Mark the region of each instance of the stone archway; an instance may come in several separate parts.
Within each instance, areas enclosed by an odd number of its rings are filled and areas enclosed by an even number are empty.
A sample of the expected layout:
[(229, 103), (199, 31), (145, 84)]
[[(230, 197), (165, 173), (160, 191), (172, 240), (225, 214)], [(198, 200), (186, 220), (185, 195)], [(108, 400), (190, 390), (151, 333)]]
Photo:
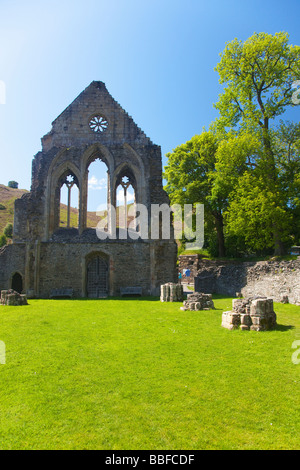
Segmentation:
[(87, 297), (92, 298), (98, 298), (107, 297), (109, 289), (108, 276), (108, 271), (109, 267), (108, 260), (104, 258), (101, 254), (97, 254), (88, 258), (86, 265), (86, 289)]
[(11, 281), (11, 288), (20, 294), (22, 293), (23, 289), (23, 279), (21, 274), (17, 272), (13, 274)]

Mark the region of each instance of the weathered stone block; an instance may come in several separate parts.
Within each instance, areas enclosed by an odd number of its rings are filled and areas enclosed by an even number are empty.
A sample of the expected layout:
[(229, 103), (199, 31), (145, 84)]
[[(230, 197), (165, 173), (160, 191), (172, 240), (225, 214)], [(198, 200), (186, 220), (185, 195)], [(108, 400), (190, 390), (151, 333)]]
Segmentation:
[(224, 312), (222, 316), (222, 326), (229, 329), (232, 329), (240, 327), (241, 330), (246, 330), (263, 331), (274, 328), (276, 325), (276, 315), (273, 309), (273, 299), (267, 298), (251, 298), (249, 299), (233, 299), (232, 306), (232, 311)]
[(241, 321), (241, 325), (245, 325), (250, 326), (251, 324), (251, 318), (249, 314), (241, 314), (240, 317)]
[(183, 300), (183, 286), (180, 284), (172, 283), (169, 283), (161, 285), (161, 291), (160, 300), (163, 302), (182, 302)]
[(0, 305), (7, 305), (12, 306), (27, 305), (27, 299), (26, 295), (22, 294), (21, 294), (11, 289), (9, 290), (2, 290), (1, 293)]
[(240, 327), (241, 330), (249, 330), (250, 328), (250, 326), (245, 324), (241, 324)]
[(184, 301), (184, 305), (185, 309), (194, 311), (207, 310), (214, 309), (214, 304), (212, 300), (212, 295), (210, 294), (196, 293), (191, 293), (193, 294), (188, 294), (187, 299), (188, 300)]
[(261, 316), (265, 315), (266, 311), (266, 303), (265, 299), (256, 299), (251, 302), (250, 311), (250, 315), (261, 315)]

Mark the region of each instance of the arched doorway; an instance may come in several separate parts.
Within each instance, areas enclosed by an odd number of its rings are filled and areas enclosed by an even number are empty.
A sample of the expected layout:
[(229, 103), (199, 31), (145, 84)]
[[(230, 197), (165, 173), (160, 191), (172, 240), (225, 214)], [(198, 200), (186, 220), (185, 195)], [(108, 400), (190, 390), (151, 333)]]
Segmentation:
[(20, 273), (16, 272), (12, 277), (11, 286), (12, 289), (21, 294), (23, 290), (23, 281), (22, 277)]
[(97, 298), (106, 297), (108, 294), (108, 264), (107, 260), (100, 255), (96, 255), (88, 260), (87, 265), (87, 284), (86, 288), (87, 292), (87, 297), (92, 298)]

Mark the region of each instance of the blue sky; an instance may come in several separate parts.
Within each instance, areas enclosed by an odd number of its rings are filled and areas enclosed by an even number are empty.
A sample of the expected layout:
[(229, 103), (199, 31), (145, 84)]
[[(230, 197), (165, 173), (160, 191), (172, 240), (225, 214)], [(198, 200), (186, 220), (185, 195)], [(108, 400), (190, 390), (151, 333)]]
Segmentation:
[[(300, 44), (300, 0), (226, 0), (180, 0), (38, 0), (0, 0), (0, 79), (6, 85), (6, 103), (0, 105), (0, 183), (6, 184), (10, 180), (18, 180), (20, 188), (30, 189), (31, 179), (31, 163), (34, 156), (41, 148), (40, 138), (51, 129), (51, 122), (94, 80), (104, 81), (109, 92), (133, 118), (155, 144), (161, 145), (164, 165), (166, 163), (165, 154), (209, 126), (217, 115), (213, 106), (222, 90), (218, 82), (218, 74), (214, 70), (226, 43), (235, 38), (245, 40), (255, 32), (265, 32), (273, 34), (280, 31), (288, 31), (291, 44)], [(300, 106), (285, 114), (286, 118), (296, 121), (300, 119)]]

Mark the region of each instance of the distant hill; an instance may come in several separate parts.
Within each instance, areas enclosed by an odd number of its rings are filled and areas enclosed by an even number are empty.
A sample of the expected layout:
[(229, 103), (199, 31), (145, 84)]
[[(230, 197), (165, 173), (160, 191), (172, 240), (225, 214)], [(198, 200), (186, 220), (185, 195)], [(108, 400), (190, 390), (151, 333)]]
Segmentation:
[[(14, 201), (19, 198), (24, 194), (30, 191), (23, 189), (14, 189), (4, 185), (0, 183), (0, 234), (3, 233), (5, 226), (9, 223), (13, 224), (14, 216)], [(95, 214), (97, 212), (87, 212), (87, 226), (95, 228), (101, 218)], [(64, 204), (60, 204), (60, 214), (61, 226), (63, 227), (67, 225), (67, 206)], [(71, 227), (78, 227), (78, 209), (75, 208), (71, 208), (70, 215), (70, 223)], [(118, 215), (118, 208), (117, 213)]]
[[(97, 213), (95, 212), (89, 212), (88, 210), (87, 215), (87, 226), (95, 228), (100, 220), (101, 218), (95, 214)], [(62, 227), (66, 227), (67, 225), (67, 205), (61, 203), (60, 208), (60, 222)], [(78, 227), (78, 217), (79, 213), (78, 209), (74, 208), (71, 207), (70, 212), (70, 226), (73, 227)]]
[(0, 183), (0, 234), (3, 233), (5, 226), (9, 223), (13, 224), (14, 214), (14, 201), (19, 198), (24, 194), (28, 192), (27, 190), (18, 189), (10, 188)]

